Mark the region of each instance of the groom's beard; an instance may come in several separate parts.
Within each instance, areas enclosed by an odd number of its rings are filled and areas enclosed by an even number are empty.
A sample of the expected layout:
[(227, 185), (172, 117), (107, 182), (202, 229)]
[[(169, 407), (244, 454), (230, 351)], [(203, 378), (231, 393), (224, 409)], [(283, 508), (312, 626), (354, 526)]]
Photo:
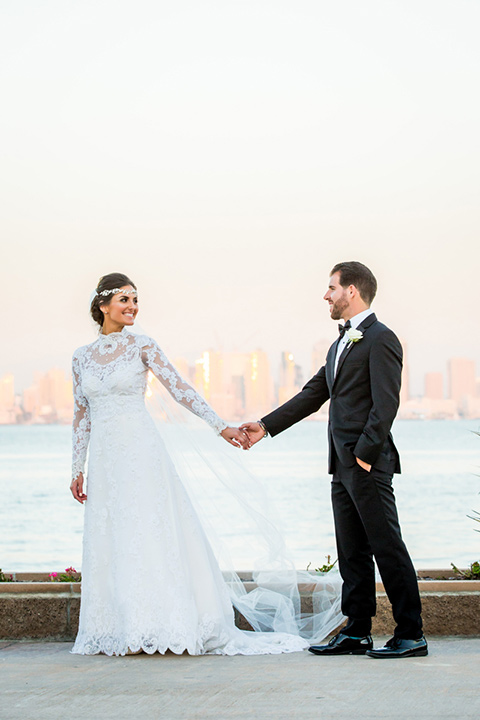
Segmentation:
[(338, 320), (342, 319), (344, 311), (348, 308), (348, 302), (346, 298), (342, 297), (334, 303), (331, 308), (331, 319)]

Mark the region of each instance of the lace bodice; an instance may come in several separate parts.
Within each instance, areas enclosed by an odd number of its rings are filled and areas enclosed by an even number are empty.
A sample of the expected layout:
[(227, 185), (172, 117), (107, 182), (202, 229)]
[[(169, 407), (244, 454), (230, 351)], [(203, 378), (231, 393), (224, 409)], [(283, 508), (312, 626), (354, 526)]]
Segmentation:
[(74, 398), (72, 478), (76, 478), (84, 469), (91, 428), (96, 420), (113, 420), (121, 414), (139, 410), (145, 412), (144, 401), (148, 371), (152, 371), (176, 401), (204, 420), (219, 434), (227, 425), (198, 393), (181, 377), (154, 340), (145, 335), (136, 335), (124, 327), (121, 332), (106, 335), (100, 334), (97, 340), (91, 344), (80, 348), (73, 355), (72, 367)]

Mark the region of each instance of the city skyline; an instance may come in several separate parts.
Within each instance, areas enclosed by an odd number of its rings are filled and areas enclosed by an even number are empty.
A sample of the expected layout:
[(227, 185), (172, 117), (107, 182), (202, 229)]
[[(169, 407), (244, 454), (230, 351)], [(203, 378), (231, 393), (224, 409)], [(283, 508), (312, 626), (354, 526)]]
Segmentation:
[[(200, 392), (221, 417), (238, 422), (262, 416), (294, 396), (309, 378), (289, 350), (283, 351), (278, 359), (278, 372), (273, 368), (268, 356), (264, 351), (258, 349), (245, 353), (204, 350), (192, 364), (184, 357), (173, 358), (173, 363), (180, 374)], [(477, 375), (473, 358), (448, 358), (447, 373), (432, 371), (425, 373), (423, 393), (414, 395), (410, 390), (408, 353), (406, 351), (398, 417), (404, 419), (429, 418), (433, 419), (480, 418), (480, 379)], [(33, 383), (20, 392), (15, 387), (15, 378), (12, 373), (0, 377), (0, 424), (33, 423), (71, 423), (73, 407), (72, 382), (67, 373), (60, 368), (51, 368), (45, 374), (35, 371)], [(311, 353), (312, 375), (321, 366), (328, 346), (324, 340), (313, 345)], [(328, 403), (320, 409), (317, 419), (327, 419)]]
[[(425, 379), (427, 375), (443, 374), (444, 393), (446, 389), (449, 357), (462, 357), (469, 358), (474, 362), (476, 375), (480, 377), (480, 352), (472, 353), (471, 335), (464, 337), (456, 347), (436, 348), (434, 355), (422, 353), (417, 345), (406, 340), (405, 335), (398, 334), (404, 350), (404, 356), (408, 361), (408, 390), (410, 395), (417, 396), (428, 394), (425, 389)], [(21, 391), (30, 384), (34, 372), (46, 372), (53, 367), (58, 367), (70, 373), (72, 350), (78, 343), (66, 348), (64, 342), (60, 353), (50, 347), (41, 347), (39, 352), (34, 349), (19, 359), (18, 350), (12, 343), (8, 343), (0, 355), (0, 376), (13, 373), (16, 377), (18, 386)], [(320, 327), (331, 331), (308, 346), (288, 345), (303, 373), (306, 380), (314, 374), (324, 362), (329, 347), (334, 342), (337, 330), (337, 322), (333, 322), (329, 317), (324, 317)], [(220, 341), (219, 332), (214, 331), (213, 335), (216, 341), (208, 344), (199, 343), (200, 348), (203, 347), (215, 352), (246, 353), (253, 351), (245, 341), (237, 342)], [(184, 358), (192, 365), (204, 351), (191, 347), (186, 347), (184, 340), (178, 344), (172, 342), (169, 346), (159, 343), (168, 357)], [(260, 342), (252, 346), (266, 353), (276, 375), (279, 362), (278, 358), (284, 351), (282, 343), (277, 341), (273, 347)], [(82, 318), (83, 334), (87, 342), (94, 342), (98, 329), (86, 312)], [(141, 318), (135, 324), (135, 332), (157, 338), (160, 333), (147, 332)], [(157, 323), (150, 312), (146, 319), (154, 329)], [(373, 311), (379, 314), (374, 300)], [(328, 315), (326, 304), (321, 309)], [(385, 318), (380, 315), (380, 319), (385, 322)]]

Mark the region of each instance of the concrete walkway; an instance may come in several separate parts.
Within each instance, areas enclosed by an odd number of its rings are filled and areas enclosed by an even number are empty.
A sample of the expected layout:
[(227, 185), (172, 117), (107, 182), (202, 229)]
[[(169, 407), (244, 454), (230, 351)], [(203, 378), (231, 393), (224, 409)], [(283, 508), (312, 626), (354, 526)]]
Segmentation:
[[(70, 643), (0, 642), (0, 720), (31, 720), (75, 718), (98, 720), (143, 718), (147, 720), (245, 719), (272, 718), (279, 720), (324, 718), (329, 720), (398, 719), (480, 719), (480, 638), (443, 638), (430, 640), (429, 657), (398, 660), (377, 660), (361, 657), (318, 658), (307, 652), (275, 656), (233, 657), (211, 656), (198, 657), (167, 655), (114, 657), (70, 655)], [(384, 639), (376, 638), (378, 644)]]

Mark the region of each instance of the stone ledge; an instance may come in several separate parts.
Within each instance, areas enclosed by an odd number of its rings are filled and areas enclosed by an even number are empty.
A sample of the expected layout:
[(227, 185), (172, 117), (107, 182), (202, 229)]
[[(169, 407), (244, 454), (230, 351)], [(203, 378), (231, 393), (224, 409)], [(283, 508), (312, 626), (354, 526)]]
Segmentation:
[[(463, 579), (455, 574), (453, 569), (439, 569), (417, 570), (417, 576), (420, 581), (425, 580), (431, 581), (442, 580), (453, 580), (457, 582), (463, 581)], [(7, 572), (6, 575), (12, 575), (14, 582), (46, 582), (53, 585), (61, 583), (51, 581), (48, 572)], [(238, 576), (243, 581), (252, 581), (253, 577), (252, 571), (237, 571)], [(480, 582), (480, 578), (478, 581), (472, 580), (464, 581), (469, 583), (476, 582)], [(461, 572), (467, 572), (467, 569), (460, 569)], [(321, 575), (312, 571), (311, 574)], [(61, 584), (66, 585), (69, 583), (62, 583)], [(3, 585), (0, 582), (0, 587)]]
[[(29, 594), (77, 596), (81, 595), (81, 582), (54, 582), (44, 580), (44, 574), (38, 573), (39, 580), (19, 580), (12, 582), (0, 582), (0, 596), (22, 594)], [(480, 580), (420, 579), (418, 585), (421, 594), (440, 593), (451, 593), (457, 595), (463, 593), (480, 593)], [(307, 595), (312, 592), (315, 587), (315, 583), (299, 583), (298, 587), (301, 595)], [(251, 579), (242, 581), (247, 592), (251, 591), (258, 586)], [(382, 582), (376, 582), (376, 588), (377, 594), (385, 592)], [(29, 577), (35, 574), (29, 573)], [(253, 576), (249, 572), (250, 579)]]
[[(46, 573), (16, 574), (17, 582), (0, 584), (0, 639), (7, 640), (18, 639), (73, 640), (77, 632), (81, 590), (81, 583), (65, 583), (45, 581)], [(448, 580), (419, 580), (419, 586), (422, 599), (425, 634), (442, 636), (447, 635), (480, 636), (480, 581)], [(373, 633), (379, 635), (393, 634), (394, 625), (390, 604), (381, 584), (377, 584), (377, 613), (373, 625)], [(299, 584), (303, 612), (311, 611), (311, 593), (313, 584)], [(243, 617), (236, 612), (236, 624), (243, 629), (250, 629)], [(254, 590), (255, 584), (250, 580), (245, 582), (246, 591)], [(251, 573), (241, 573), (245, 576), (252, 578)]]
[(7, 595), (25, 594), (48, 595), (80, 596), (81, 590), (81, 583), (51, 582), (16, 582), (0, 583), (0, 597)]
[(80, 597), (67, 597), (57, 594), (5, 594), (0, 595), (0, 638), (5, 639), (73, 640), (77, 632), (80, 603)]

